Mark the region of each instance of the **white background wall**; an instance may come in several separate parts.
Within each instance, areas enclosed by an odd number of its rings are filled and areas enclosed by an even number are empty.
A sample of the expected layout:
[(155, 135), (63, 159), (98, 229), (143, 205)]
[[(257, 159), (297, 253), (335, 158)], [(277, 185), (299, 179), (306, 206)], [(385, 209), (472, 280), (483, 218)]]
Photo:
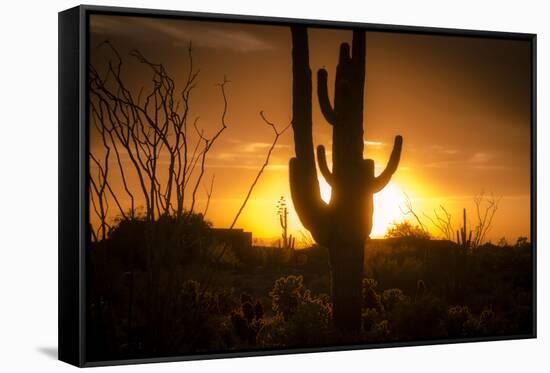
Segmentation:
[[(0, 334), (0, 370), (4, 372), (62, 371), (72, 369), (67, 365), (56, 361), (57, 329), (57, 12), (78, 4), (74, 1), (37, 1), (7, 0), (2, 2), (0, 14)], [(129, 0), (125, 1), (88, 1), (95, 4), (196, 11), (412, 25), (538, 33), (538, 179), (539, 201), (538, 291), (539, 337), (535, 340), (467, 344), (269, 357), (148, 365), (110, 368), (119, 371), (182, 371), (190, 372), (251, 371), (263, 372), (336, 371), (391, 372), (396, 371), (451, 372), (480, 371), (503, 372), (547, 372), (550, 367), (548, 268), (549, 197), (542, 192), (549, 190), (548, 173), (550, 134), (547, 125), (550, 113), (550, 12), (546, 7), (547, 1), (468, 1), (415, 0), (393, 1), (365, 1), (339, 0), (323, 3), (292, 0), (260, 1), (231, 0), (157, 1)]]

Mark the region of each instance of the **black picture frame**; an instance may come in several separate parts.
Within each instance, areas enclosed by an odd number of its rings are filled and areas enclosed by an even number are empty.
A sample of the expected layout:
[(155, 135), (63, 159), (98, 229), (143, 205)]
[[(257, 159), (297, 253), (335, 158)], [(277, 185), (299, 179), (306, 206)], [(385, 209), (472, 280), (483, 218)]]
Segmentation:
[[(537, 127), (536, 48), (537, 34), (452, 29), (330, 21), (203, 13), (162, 10), (81, 5), (59, 13), (59, 101), (59, 244), (58, 248), (59, 272), (59, 360), (81, 367), (223, 358), (333, 351), (378, 348), (505, 340), (536, 338), (537, 282), (537, 210), (536, 131)], [(294, 348), (275, 350), (249, 351), (154, 358), (106, 361), (88, 361), (85, 354), (86, 334), (86, 246), (90, 235), (88, 223), (88, 127), (87, 82), (89, 49), (88, 19), (93, 14), (148, 16), (177, 19), (232, 22), (287, 26), (296, 24), (323, 28), (360, 28), (370, 31), (374, 31), (504, 39), (529, 41), (531, 46), (531, 232), (532, 245), (533, 317), (532, 334), (495, 337), (448, 339), (402, 342), (374, 343), (355, 345), (343, 345), (320, 348)]]

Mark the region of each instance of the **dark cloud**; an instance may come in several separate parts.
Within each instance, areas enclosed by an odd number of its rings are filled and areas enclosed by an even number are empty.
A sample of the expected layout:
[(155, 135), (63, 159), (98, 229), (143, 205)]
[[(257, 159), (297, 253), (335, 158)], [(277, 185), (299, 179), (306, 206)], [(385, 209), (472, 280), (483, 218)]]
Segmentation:
[(139, 17), (99, 16), (90, 16), (90, 30), (94, 34), (108, 38), (115, 36), (120, 36), (142, 41), (164, 39), (169, 41), (175, 46), (187, 46), (191, 40), (195, 46), (216, 49), (227, 49), (242, 52), (251, 52), (268, 50), (273, 48), (268, 41), (250, 32), (241, 30), (238, 25), (226, 24), (218, 24), (216, 28), (212, 28), (209, 23), (188, 21), (184, 22), (175, 20)]

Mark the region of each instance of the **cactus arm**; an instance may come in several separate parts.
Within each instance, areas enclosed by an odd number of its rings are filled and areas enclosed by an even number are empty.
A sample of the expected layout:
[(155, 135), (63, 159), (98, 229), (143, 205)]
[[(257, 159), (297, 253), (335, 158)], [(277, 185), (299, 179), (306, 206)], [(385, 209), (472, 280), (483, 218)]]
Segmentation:
[(326, 69), (319, 69), (317, 76), (318, 77), (317, 84), (318, 90), (317, 88), (318, 99), (321, 111), (328, 123), (335, 125), (337, 121), (337, 117), (335, 111), (331, 105), (328, 93), (327, 77), (328, 75)]
[(333, 175), (330, 171), (328, 167), (326, 157), (325, 148), (322, 144), (317, 147), (317, 158), (320, 171), (323, 176), (329, 185), (333, 186)]
[(291, 158), (289, 165), (289, 172), (290, 190), (295, 210), (303, 226), (310, 231), (317, 242), (322, 245), (326, 242), (326, 237), (327, 231), (325, 228), (325, 224), (327, 212), (327, 206), (320, 196), (320, 190), (315, 170), (305, 166), (296, 158)]
[[(362, 93), (365, 79), (366, 46), (366, 36), (364, 30), (353, 30), (352, 51), (352, 62), (356, 70), (357, 76), (355, 80), (360, 87)], [(361, 93), (360, 97), (364, 97)]]
[(393, 149), (391, 154), (390, 159), (384, 171), (378, 176), (374, 178), (373, 183), (373, 192), (378, 192), (384, 188), (389, 182), (392, 176), (395, 172), (398, 166), (400, 159), (403, 141), (401, 136), (396, 136), (395, 139)]
[(292, 124), (294, 135), (295, 151), (296, 157), (291, 159), (289, 163), (289, 178), (291, 195), (295, 209), (301, 222), (312, 234), (318, 243), (325, 242), (326, 229), (323, 229), (325, 225), (327, 207), (321, 197), (316, 168), (314, 154), (312, 131), (312, 87), (311, 70), (309, 64), (309, 56), (307, 28), (302, 26), (292, 26), (291, 30), (292, 42), (292, 66), (293, 80), (292, 85), (293, 89), (292, 104)]

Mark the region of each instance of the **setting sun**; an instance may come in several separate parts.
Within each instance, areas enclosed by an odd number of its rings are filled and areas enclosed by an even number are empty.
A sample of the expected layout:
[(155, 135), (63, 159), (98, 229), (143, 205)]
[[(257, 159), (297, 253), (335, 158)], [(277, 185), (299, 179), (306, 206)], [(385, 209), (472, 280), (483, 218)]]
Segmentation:
[[(371, 234), (371, 237), (376, 238), (383, 237), (392, 223), (400, 221), (404, 219), (402, 208), (406, 202), (404, 193), (398, 184), (392, 181), (380, 192), (374, 195), (374, 203), (373, 226)], [(330, 200), (331, 194), (331, 188), (324, 178), (319, 177), (319, 181), (321, 197), (327, 204)]]
[(373, 226), (371, 234), (371, 237), (376, 238), (383, 237), (392, 223), (403, 220), (403, 213), (401, 209), (405, 203), (405, 196), (399, 185), (394, 182), (390, 182), (382, 191), (374, 195), (374, 203)]

